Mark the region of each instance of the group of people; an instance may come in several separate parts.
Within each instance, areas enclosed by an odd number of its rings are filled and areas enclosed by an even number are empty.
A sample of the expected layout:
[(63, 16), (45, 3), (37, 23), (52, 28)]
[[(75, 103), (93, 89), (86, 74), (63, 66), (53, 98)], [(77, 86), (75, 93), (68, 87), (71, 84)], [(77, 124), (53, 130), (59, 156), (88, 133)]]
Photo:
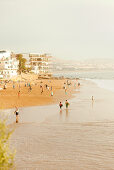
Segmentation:
[[(50, 88), (51, 90), (51, 96), (53, 96), (52, 86), (50, 87), (46, 84), (43, 86), (49, 91)], [(41, 95), (44, 91), (44, 89), (42, 85), (40, 85), (41, 91)]]
[[(66, 100), (65, 104), (66, 108), (67, 110), (69, 105), (69, 104), (70, 103)], [(59, 104), (60, 110), (62, 110), (63, 105), (61, 101)]]
[[(15, 108), (14, 114), (16, 115), (16, 123), (20, 122), (19, 121), (19, 109), (20, 108), (16, 107)], [(70, 103), (66, 100), (65, 104), (66, 108), (67, 110), (69, 105), (69, 104)], [(60, 110), (62, 110), (63, 105), (61, 101), (59, 104)]]

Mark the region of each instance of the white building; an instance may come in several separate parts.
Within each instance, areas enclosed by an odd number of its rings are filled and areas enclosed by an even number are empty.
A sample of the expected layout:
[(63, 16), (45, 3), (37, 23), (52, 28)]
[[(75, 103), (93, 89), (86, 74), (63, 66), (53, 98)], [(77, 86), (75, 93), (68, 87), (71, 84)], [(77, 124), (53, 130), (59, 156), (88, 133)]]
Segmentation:
[(30, 60), (30, 65), (32, 68), (32, 72), (36, 73), (34, 74), (47, 75), (51, 75), (50, 64), (51, 63), (50, 60), (51, 56), (50, 56), (46, 54), (41, 55), (37, 54), (33, 53), (35, 54), (29, 54)]
[(7, 79), (17, 75), (17, 73), (19, 61), (16, 59), (15, 54), (9, 51), (0, 51), (0, 78), (5, 78)]

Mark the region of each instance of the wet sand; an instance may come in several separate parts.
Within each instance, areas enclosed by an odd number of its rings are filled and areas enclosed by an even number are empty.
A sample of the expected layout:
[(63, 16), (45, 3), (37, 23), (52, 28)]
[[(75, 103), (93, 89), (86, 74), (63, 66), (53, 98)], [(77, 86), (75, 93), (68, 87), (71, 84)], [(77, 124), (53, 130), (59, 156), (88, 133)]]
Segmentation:
[[(12, 145), (17, 151), (15, 162), (16, 166), (16, 169), (22, 170), (27, 169), (34, 170), (39, 169), (44, 170), (76, 170), (74, 169), (83, 170), (114, 170), (114, 109), (113, 105), (114, 97), (114, 93), (97, 87), (94, 83), (87, 81), (82, 81), (81, 84), (82, 84), (81, 88), (77, 90), (74, 98), (70, 100), (70, 105), (68, 110), (65, 110), (65, 105), (61, 113), (58, 106), (58, 105), (43, 106), (22, 108), (20, 111), (20, 123), (18, 124), (13, 123), (16, 129), (12, 137), (11, 141)], [(92, 94), (96, 100), (93, 103), (91, 100)]]

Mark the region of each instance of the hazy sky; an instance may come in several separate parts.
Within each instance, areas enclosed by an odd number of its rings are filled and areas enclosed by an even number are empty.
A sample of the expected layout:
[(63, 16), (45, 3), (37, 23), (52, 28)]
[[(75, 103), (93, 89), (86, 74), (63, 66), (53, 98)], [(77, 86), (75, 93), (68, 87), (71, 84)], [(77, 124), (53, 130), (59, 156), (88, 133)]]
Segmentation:
[(42, 53), (46, 52), (60, 58), (80, 59), (93, 58), (114, 58), (114, 0), (0, 0), (0, 49), (10, 49), (16, 52), (35, 52)]

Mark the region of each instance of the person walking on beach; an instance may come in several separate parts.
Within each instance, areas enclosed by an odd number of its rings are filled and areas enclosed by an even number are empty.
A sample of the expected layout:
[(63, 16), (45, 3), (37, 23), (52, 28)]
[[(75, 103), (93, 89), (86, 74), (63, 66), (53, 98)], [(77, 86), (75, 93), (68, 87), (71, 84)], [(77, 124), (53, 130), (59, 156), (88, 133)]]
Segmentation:
[(5, 82), (4, 89), (7, 89), (6, 83)]
[(46, 90), (48, 86), (46, 83), (45, 87), (46, 85)]
[(61, 102), (59, 103), (60, 111), (62, 109), (63, 105)]
[(31, 92), (32, 90), (32, 88), (30, 84), (29, 89)]
[(78, 86), (80, 86), (80, 83), (78, 81)]
[(69, 104), (69, 103), (66, 99), (65, 106), (66, 104), (66, 110), (68, 108)]
[(67, 88), (65, 86), (65, 93), (67, 96)]
[(48, 92), (49, 90), (49, 86), (47, 86)]
[(16, 123), (20, 122), (19, 121), (19, 109), (16, 107), (15, 106), (16, 109), (14, 113), (16, 114)]
[(20, 98), (20, 89), (18, 92), (18, 98)]
[(15, 89), (15, 84), (13, 84), (13, 89)]
[(53, 91), (51, 91), (51, 96), (53, 96)]
[(43, 92), (43, 87), (41, 85), (41, 95)]

